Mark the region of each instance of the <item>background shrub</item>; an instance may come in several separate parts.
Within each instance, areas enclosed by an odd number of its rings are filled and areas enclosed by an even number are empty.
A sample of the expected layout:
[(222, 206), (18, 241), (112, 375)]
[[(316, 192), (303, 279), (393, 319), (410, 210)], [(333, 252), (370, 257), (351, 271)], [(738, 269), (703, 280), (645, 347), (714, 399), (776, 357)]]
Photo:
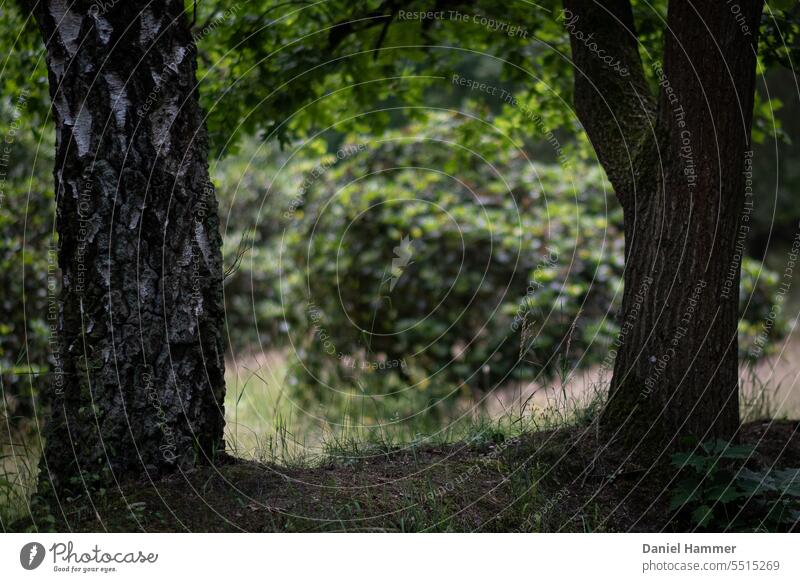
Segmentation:
[[(224, 162), (220, 192), (234, 210), (226, 237), (229, 260), (249, 248), (226, 288), (230, 323), (238, 338), (260, 337), (263, 345), (285, 345), (295, 359), (289, 381), (294, 400), (338, 416), (352, 405), (370, 408), (375, 416), (394, 418), (436, 408), (441, 402), (451, 407), (459, 395), (481, 396), (497, 386), (546, 379), (573, 367), (585, 368), (603, 362), (618, 330), (615, 317), (621, 299), (624, 252), (622, 214), (599, 166), (563, 155), (558, 164), (535, 148), (517, 145), (483, 123), (459, 116), (438, 114), (371, 141), (356, 137), (318, 139), (291, 153), (274, 154), (243, 168), (240, 161)], [(745, 350), (762, 328), (777, 287), (777, 276), (746, 258), (741, 293), (744, 310), (741, 328)], [(249, 176), (231, 194), (224, 176)], [(769, 332), (779, 336), (782, 322)]]

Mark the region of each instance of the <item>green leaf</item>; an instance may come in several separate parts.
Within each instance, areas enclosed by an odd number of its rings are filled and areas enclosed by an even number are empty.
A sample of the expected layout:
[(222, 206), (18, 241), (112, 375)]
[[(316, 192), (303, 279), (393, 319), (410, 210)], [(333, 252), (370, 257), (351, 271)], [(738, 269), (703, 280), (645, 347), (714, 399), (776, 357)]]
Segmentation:
[(773, 492), (777, 491), (775, 480), (771, 475), (765, 472), (755, 472), (746, 468), (742, 468), (739, 472), (736, 478), (737, 485), (743, 492), (750, 496), (761, 495), (768, 492)]
[(753, 454), (754, 448), (750, 446), (736, 446), (727, 448), (721, 456), (722, 458), (731, 459), (746, 459), (750, 458)]
[(731, 446), (730, 443), (721, 439), (717, 439), (713, 441), (707, 441), (702, 444), (702, 448), (710, 455), (720, 456), (721, 458), (735, 459), (747, 458), (753, 454), (753, 448), (749, 446)]
[(791, 469), (777, 470), (773, 472), (775, 484), (775, 489), (783, 495), (786, 495), (796, 497), (800, 497), (800, 468), (789, 468)]
[(674, 453), (671, 458), (672, 465), (679, 468), (684, 468), (689, 467), (694, 469), (699, 472), (702, 472), (714, 460), (698, 454), (689, 452)]
[(700, 489), (699, 484), (692, 480), (685, 480), (677, 485), (670, 498), (669, 510), (672, 511), (689, 503), (698, 499), (699, 497)]
[(692, 512), (691, 519), (696, 525), (700, 527), (704, 527), (708, 525), (711, 521), (713, 517), (713, 513), (711, 508), (707, 505), (701, 505)]
[(747, 493), (737, 489), (734, 485), (718, 485), (708, 489), (705, 498), (709, 501), (715, 501), (724, 504), (747, 496)]
[(769, 3), (772, 8), (783, 11), (790, 11), (795, 4), (797, 0), (771, 0)]

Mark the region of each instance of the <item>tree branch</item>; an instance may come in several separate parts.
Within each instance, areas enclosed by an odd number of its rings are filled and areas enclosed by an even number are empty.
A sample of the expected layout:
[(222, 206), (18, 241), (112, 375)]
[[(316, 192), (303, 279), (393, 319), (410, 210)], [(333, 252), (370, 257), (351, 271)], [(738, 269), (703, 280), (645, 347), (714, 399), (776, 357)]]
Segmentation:
[(629, 0), (611, 0), (600, 3), (593, 0), (565, 0), (561, 18), (570, 38), (574, 71), (574, 101), (577, 114), (586, 131), (623, 207), (632, 201), (637, 185), (640, 157), (652, 140), (656, 106), (656, 101), (647, 84), (638, 50), (638, 41)]

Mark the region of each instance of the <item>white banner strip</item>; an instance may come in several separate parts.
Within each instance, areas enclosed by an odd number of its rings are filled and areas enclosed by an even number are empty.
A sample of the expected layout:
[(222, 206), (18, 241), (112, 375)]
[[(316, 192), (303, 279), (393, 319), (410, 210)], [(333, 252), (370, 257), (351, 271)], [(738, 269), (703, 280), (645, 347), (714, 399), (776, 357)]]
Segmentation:
[(718, 580), (728, 582), (738, 580), (800, 580), (800, 537), (787, 534), (54, 534), (7, 534), (0, 536), (0, 580), (116, 580), (210, 580), (232, 582), (251, 580), (387, 581), (410, 582), (434, 580), (450, 581), (553, 580)]

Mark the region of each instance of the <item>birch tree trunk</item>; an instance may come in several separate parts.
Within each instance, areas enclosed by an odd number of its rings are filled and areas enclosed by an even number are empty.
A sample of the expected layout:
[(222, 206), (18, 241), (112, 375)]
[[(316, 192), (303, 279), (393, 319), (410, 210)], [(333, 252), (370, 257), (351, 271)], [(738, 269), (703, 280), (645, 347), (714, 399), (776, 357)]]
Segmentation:
[(208, 175), (206, 133), (198, 100), (195, 48), (182, 1), (97, 3), (48, 0), (39, 2), (34, 12), (46, 45), (52, 109), (57, 137), (55, 175), (59, 261), (63, 279), (59, 328), (62, 369), (57, 371), (40, 479), (40, 487), (73, 490), (111, 481), (158, 475), (210, 459), (223, 448), (224, 359), (221, 242), (214, 189)]

